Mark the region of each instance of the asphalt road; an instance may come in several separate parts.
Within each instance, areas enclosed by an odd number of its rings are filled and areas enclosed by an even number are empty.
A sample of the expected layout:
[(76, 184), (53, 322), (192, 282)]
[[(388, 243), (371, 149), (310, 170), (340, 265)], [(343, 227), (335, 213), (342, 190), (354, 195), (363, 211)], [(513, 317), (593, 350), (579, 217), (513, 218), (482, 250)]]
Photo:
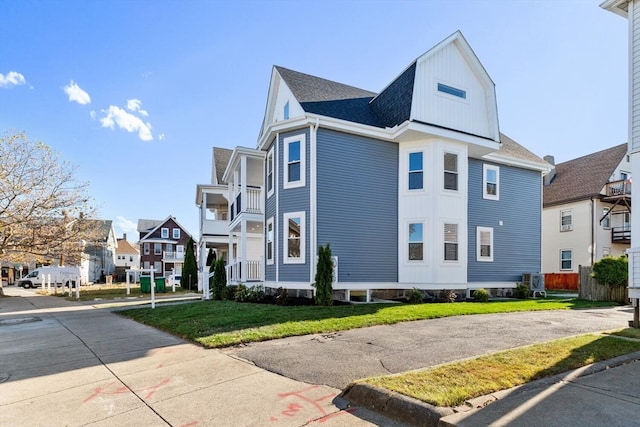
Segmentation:
[(549, 311), (461, 316), (372, 327), (322, 335), (295, 337), (234, 347), (223, 351), (228, 354), (253, 362), (257, 367), (300, 381), (343, 389), (352, 381), (366, 377), (404, 372), (507, 349), (585, 333), (627, 327), (633, 313), (630, 306), (596, 309)]

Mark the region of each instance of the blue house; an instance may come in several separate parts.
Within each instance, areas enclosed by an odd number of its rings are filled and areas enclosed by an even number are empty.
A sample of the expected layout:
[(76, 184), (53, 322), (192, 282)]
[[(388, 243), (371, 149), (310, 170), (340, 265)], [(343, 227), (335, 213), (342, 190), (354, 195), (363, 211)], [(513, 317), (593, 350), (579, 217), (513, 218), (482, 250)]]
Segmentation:
[[(251, 213), (253, 221), (258, 210), (263, 221), (261, 271), (252, 277), (270, 288), (313, 290), (318, 246), (330, 244), (335, 263), (335, 290), (343, 290), (346, 300), (359, 293), (369, 299), (376, 290), (403, 290), (415, 288), (434, 291), (449, 289), (469, 292), (473, 288), (513, 288), (525, 272), (541, 272), (541, 229), (542, 177), (551, 167), (543, 160), (500, 132), (494, 83), (461, 33), (456, 32), (415, 60), (379, 93), (365, 90), (276, 66), (272, 70), (265, 114), (256, 150), (240, 149), (236, 166), (261, 163), (253, 170), (235, 170), (232, 162), (225, 172), (230, 188), (229, 200), (242, 204), (243, 179), (259, 168), (264, 182), (258, 187), (263, 195)], [(243, 265), (236, 242), (230, 250), (230, 261)], [(242, 221), (242, 208), (235, 213), (235, 221)]]

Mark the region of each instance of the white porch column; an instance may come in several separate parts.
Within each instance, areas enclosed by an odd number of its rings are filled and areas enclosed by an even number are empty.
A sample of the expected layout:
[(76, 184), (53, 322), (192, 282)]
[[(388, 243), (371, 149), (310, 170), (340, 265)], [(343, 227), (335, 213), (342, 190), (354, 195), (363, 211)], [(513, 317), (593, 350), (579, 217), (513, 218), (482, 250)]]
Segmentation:
[(240, 160), (240, 185), (241, 203), (242, 211), (246, 211), (248, 206), (247, 205), (248, 200), (247, 197), (247, 159), (246, 155), (243, 155)]
[(202, 241), (200, 249), (200, 255), (201, 273), (200, 277), (202, 278), (202, 283), (198, 286), (202, 286), (203, 294), (203, 299), (210, 299), (209, 284), (208, 275), (208, 271), (206, 267), (207, 254), (206, 253), (206, 241)]
[(240, 249), (240, 255), (239, 259), (241, 263), (240, 276), (240, 281), (244, 283), (247, 278), (247, 224), (246, 219), (242, 219), (241, 224)]

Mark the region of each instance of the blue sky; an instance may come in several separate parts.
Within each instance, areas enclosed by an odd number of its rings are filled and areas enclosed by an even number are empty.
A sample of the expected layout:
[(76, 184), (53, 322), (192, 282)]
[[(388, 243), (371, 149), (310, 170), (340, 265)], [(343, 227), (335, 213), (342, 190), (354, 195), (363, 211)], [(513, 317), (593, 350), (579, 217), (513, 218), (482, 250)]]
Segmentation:
[(628, 37), (627, 20), (599, 8), (600, 0), (581, 0), (279, 1), (179, 1), (159, 0), (61, 1), (1, 0), (0, 5), (0, 131), (24, 131), (29, 138), (45, 142), (78, 167), (77, 177), (88, 182), (101, 219), (113, 219), (118, 237), (124, 232), (135, 242), (137, 218), (162, 219), (172, 215), (197, 238), (199, 214), (195, 205), (195, 184), (210, 182), (212, 147), (255, 146), (262, 121), (272, 65), (277, 65), (373, 91), (380, 91), (414, 59), (457, 30), (461, 30), (496, 84), (500, 130), (538, 155), (554, 154), (558, 163), (628, 141)]

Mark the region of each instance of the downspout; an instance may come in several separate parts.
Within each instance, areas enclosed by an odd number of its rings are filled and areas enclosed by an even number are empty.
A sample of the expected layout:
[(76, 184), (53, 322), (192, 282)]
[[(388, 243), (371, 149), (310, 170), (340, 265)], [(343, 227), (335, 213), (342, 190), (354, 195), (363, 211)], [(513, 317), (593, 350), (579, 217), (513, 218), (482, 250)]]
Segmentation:
[(310, 209), (310, 220), (309, 218), (310, 228), (309, 238), (310, 244), (310, 283), (313, 284), (315, 280), (317, 249), (317, 224), (316, 220), (317, 210), (317, 158), (316, 154), (317, 138), (317, 132), (319, 125), (319, 118), (316, 116), (316, 122), (310, 126), (310, 201), (309, 205)]
[(591, 211), (591, 255), (590, 253), (591, 260), (590, 265), (593, 266), (594, 264), (595, 255), (594, 254), (596, 249), (595, 246), (595, 206), (593, 197), (590, 197)]
[[(280, 160), (279, 151), (279, 132), (276, 134), (274, 152), (274, 188), (275, 204), (274, 237), (274, 255), (275, 279), (276, 287), (278, 287), (279, 279), (279, 265), (280, 267), (279, 244), (280, 240), (279, 231), (280, 227), (278, 226), (280, 214), (279, 205), (279, 164)], [(266, 208), (265, 213), (266, 215)]]

